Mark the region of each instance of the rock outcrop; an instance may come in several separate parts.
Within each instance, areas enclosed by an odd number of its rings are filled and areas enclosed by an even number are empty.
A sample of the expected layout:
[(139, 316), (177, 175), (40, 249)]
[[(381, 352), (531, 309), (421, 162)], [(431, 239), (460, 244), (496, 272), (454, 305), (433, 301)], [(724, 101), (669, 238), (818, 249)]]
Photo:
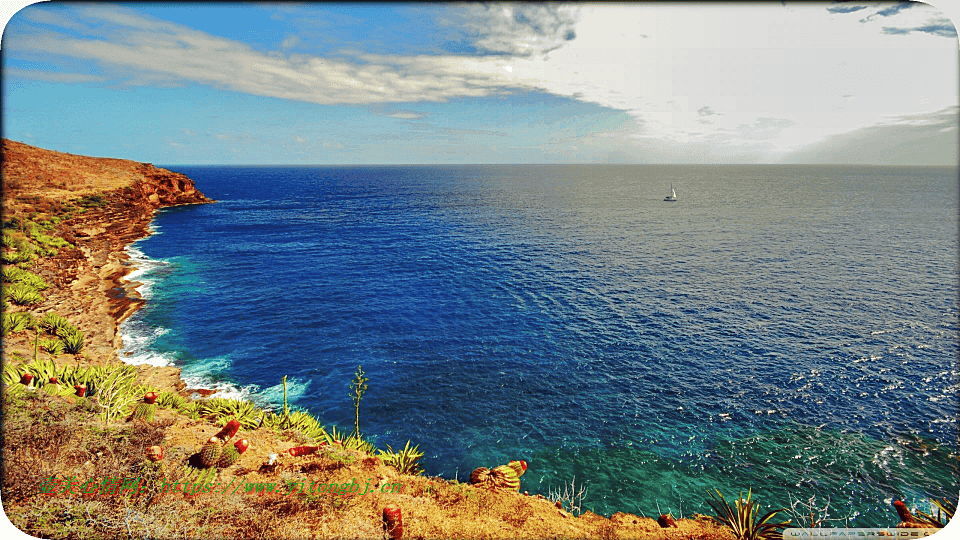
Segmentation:
[[(56, 222), (56, 228), (44, 234), (68, 241), (72, 247), (61, 247), (55, 254), (35, 258), (28, 269), (42, 277), (52, 286), (44, 294), (44, 302), (29, 309), (37, 315), (52, 311), (68, 318), (81, 328), (86, 336), (85, 355), (91, 363), (115, 362), (121, 344), (117, 330), (119, 323), (135, 311), (143, 302), (133, 285), (124, 279), (133, 269), (124, 248), (149, 233), (149, 224), (156, 210), (162, 207), (213, 202), (196, 189), (193, 181), (182, 174), (135, 161), (81, 156), (43, 149), (4, 139), (2, 143), (3, 219), (6, 226), (37, 221)], [(4, 351), (29, 350), (29, 344), (11, 338)], [(179, 373), (161, 374), (156, 374), (179, 382)]]

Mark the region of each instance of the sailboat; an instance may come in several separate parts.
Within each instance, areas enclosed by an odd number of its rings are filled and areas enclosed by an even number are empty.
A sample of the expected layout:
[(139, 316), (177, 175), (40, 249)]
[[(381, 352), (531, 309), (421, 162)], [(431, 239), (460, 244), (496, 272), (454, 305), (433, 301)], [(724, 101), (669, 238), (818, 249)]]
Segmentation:
[(671, 191), (670, 195), (666, 196), (663, 201), (669, 201), (674, 202), (672, 201), (677, 201), (677, 198), (676, 193), (672, 185), (671, 186)]

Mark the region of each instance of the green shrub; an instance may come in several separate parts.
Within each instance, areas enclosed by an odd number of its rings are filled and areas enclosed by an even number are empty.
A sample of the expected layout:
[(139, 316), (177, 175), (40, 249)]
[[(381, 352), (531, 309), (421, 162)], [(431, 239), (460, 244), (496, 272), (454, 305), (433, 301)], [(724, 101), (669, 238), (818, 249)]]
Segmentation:
[(788, 526), (791, 521), (771, 523), (772, 518), (779, 512), (786, 509), (773, 510), (757, 518), (759, 504), (752, 501), (752, 490), (749, 490), (745, 500), (741, 492), (735, 507), (731, 507), (720, 492), (716, 489), (716, 495), (709, 493), (711, 499), (706, 502), (718, 513), (716, 520), (730, 528), (738, 540), (780, 540), (783, 536), (779, 530)]
[(6, 312), (2, 314), (2, 335), (6, 336), (6, 334), (20, 332), (29, 328), (34, 328), (36, 323), (35, 319), (30, 313), (22, 312)]
[(60, 248), (67, 247), (71, 248), (74, 246), (62, 238), (58, 237), (54, 237), (42, 234), (33, 235), (34, 240), (40, 244), (42, 254), (49, 256), (56, 255)]
[(34, 288), (23, 283), (13, 283), (4, 288), (3, 296), (18, 305), (32, 305), (37, 304), (43, 301), (43, 296)]
[(48, 312), (41, 318), (39, 323), (43, 329), (52, 335), (60, 335), (61, 330), (74, 331), (77, 329), (71, 325), (67, 319), (54, 312)]
[(74, 328), (70, 329), (61, 329), (58, 333), (58, 335), (64, 344), (64, 351), (70, 354), (78, 354), (83, 351), (84, 343), (84, 336), (82, 331)]
[(171, 392), (163, 392), (158, 395), (157, 404), (158, 406), (164, 408), (168, 408), (180, 410), (187, 404), (187, 400), (178, 394)]
[(418, 450), (418, 445), (410, 448), (410, 441), (407, 441), (406, 446), (398, 452), (394, 452), (391, 447), (387, 445), (388, 451), (379, 450), (379, 455), (383, 460), (386, 465), (393, 467), (402, 474), (421, 475), (424, 471), (418, 461), (425, 455)]
[(94, 208), (106, 205), (108, 202), (99, 195), (89, 195), (78, 198), (72, 202), (78, 206), (84, 208)]
[(11, 267), (7, 266), (0, 269), (0, 276), (3, 282), (10, 283), (22, 283), (31, 287), (37, 290), (43, 290), (48, 288), (49, 286), (42, 277), (29, 271), (16, 267)]
[(39, 341), (39, 347), (41, 348), (50, 354), (54, 355), (58, 355), (63, 353), (65, 346), (64, 342), (56, 338), (51, 339), (44, 339)]
[(21, 236), (19, 236), (8, 230), (4, 230), (2, 233), (2, 241), (0, 244), (3, 247), (8, 248), (17, 249), (21, 246), (23, 241)]

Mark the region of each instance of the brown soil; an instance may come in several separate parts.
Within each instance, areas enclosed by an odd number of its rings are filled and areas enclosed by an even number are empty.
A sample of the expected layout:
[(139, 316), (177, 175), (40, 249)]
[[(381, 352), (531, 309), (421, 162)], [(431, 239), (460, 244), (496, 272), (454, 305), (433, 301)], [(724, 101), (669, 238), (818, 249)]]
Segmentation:
[[(305, 442), (298, 434), (262, 429), (242, 430), (233, 440), (245, 438), (251, 443), (236, 465), (219, 473), (216, 483), (304, 483), (307, 493), (250, 495), (239, 492), (191, 497), (180, 494), (156, 494), (143, 506), (127, 507), (124, 519), (118, 507), (87, 501), (39, 496), (4, 504), (8, 516), (18, 527), (43, 532), (35, 517), (82, 502), (89, 517), (92, 509), (103, 513), (100, 518), (86, 517), (87, 528), (101, 523), (105, 532), (114, 514), (119, 523), (127, 519), (126, 531), (118, 525), (115, 537), (141, 536), (130, 529), (131, 511), (154, 528), (142, 534), (169, 537), (383, 538), (382, 511), (391, 502), (402, 508), (403, 538), (573, 538), (732, 539), (730, 531), (704, 518), (676, 520), (676, 526), (661, 528), (656, 519), (618, 512), (611, 519), (588, 512), (576, 517), (541, 496), (486, 489), (437, 478), (401, 475), (378, 458), (337, 446), (324, 446), (315, 454), (294, 458), (284, 451)], [(36, 148), (3, 139), (3, 220), (55, 214), (82, 195), (100, 195), (102, 203), (58, 225), (56, 234), (75, 245), (51, 257), (39, 258), (29, 269), (45, 278), (52, 287), (44, 292), (45, 301), (28, 309), (38, 317), (51, 310), (63, 315), (85, 332), (88, 341), (82, 356), (60, 355), (56, 363), (104, 364), (119, 363), (117, 325), (144, 302), (124, 278), (132, 269), (123, 247), (146, 234), (155, 209), (165, 206), (210, 202), (187, 177), (146, 164), (123, 160), (84, 157)], [(160, 409), (151, 429), (158, 429), (166, 455), (160, 466), (170, 472), (191, 463), (205, 441), (220, 429), (207, 420), (193, 420), (170, 409)], [(400, 483), (400, 492), (349, 496), (309, 494), (311, 483), (349, 483), (355, 480), (361, 487)], [(141, 380), (161, 390), (184, 391), (177, 368), (142, 367)], [(3, 356), (5, 363), (14, 355), (29, 359), (33, 352), (29, 331), (4, 338)], [(96, 473), (95, 465), (90, 462), (56, 464), (78, 472)], [(267, 465), (270, 453), (280, 456), (273, 466)], [(27, 310), (13, 305), (10, 310)]]

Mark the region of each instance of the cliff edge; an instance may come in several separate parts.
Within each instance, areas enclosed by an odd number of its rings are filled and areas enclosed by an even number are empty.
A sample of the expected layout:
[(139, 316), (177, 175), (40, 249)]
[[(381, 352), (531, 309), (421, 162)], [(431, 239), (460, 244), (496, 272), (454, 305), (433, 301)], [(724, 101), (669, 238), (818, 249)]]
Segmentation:
[[(123, 279), (133, 268), (123, 248), (150, 233), (148, 227), (156, 209), (163, 207), (213, 202), (196, 189), (193, 181), (184, 175), (143, 163), (128, 160), (82, 156), (38, 148), (12, 140), (2, 139), (2, 169), (3, 263), (29, 271), (43, 279), (47, 285), (38, 301), (13, 307), (18, 310), (36, 313), (54, 312), (74, 322), (85, 335), (84, 353), (88, 362), (94, 365), (116, 362), (121, 344), (117, 326), (143, 302), (132, 285)], [(4, 358), (15, 352), (28, 357), (33, 355), (33, 343), (14, 335), (4, 337)], [(179, 371), (172, 368), (158, 370), (157, 376), (179, 383)]]

